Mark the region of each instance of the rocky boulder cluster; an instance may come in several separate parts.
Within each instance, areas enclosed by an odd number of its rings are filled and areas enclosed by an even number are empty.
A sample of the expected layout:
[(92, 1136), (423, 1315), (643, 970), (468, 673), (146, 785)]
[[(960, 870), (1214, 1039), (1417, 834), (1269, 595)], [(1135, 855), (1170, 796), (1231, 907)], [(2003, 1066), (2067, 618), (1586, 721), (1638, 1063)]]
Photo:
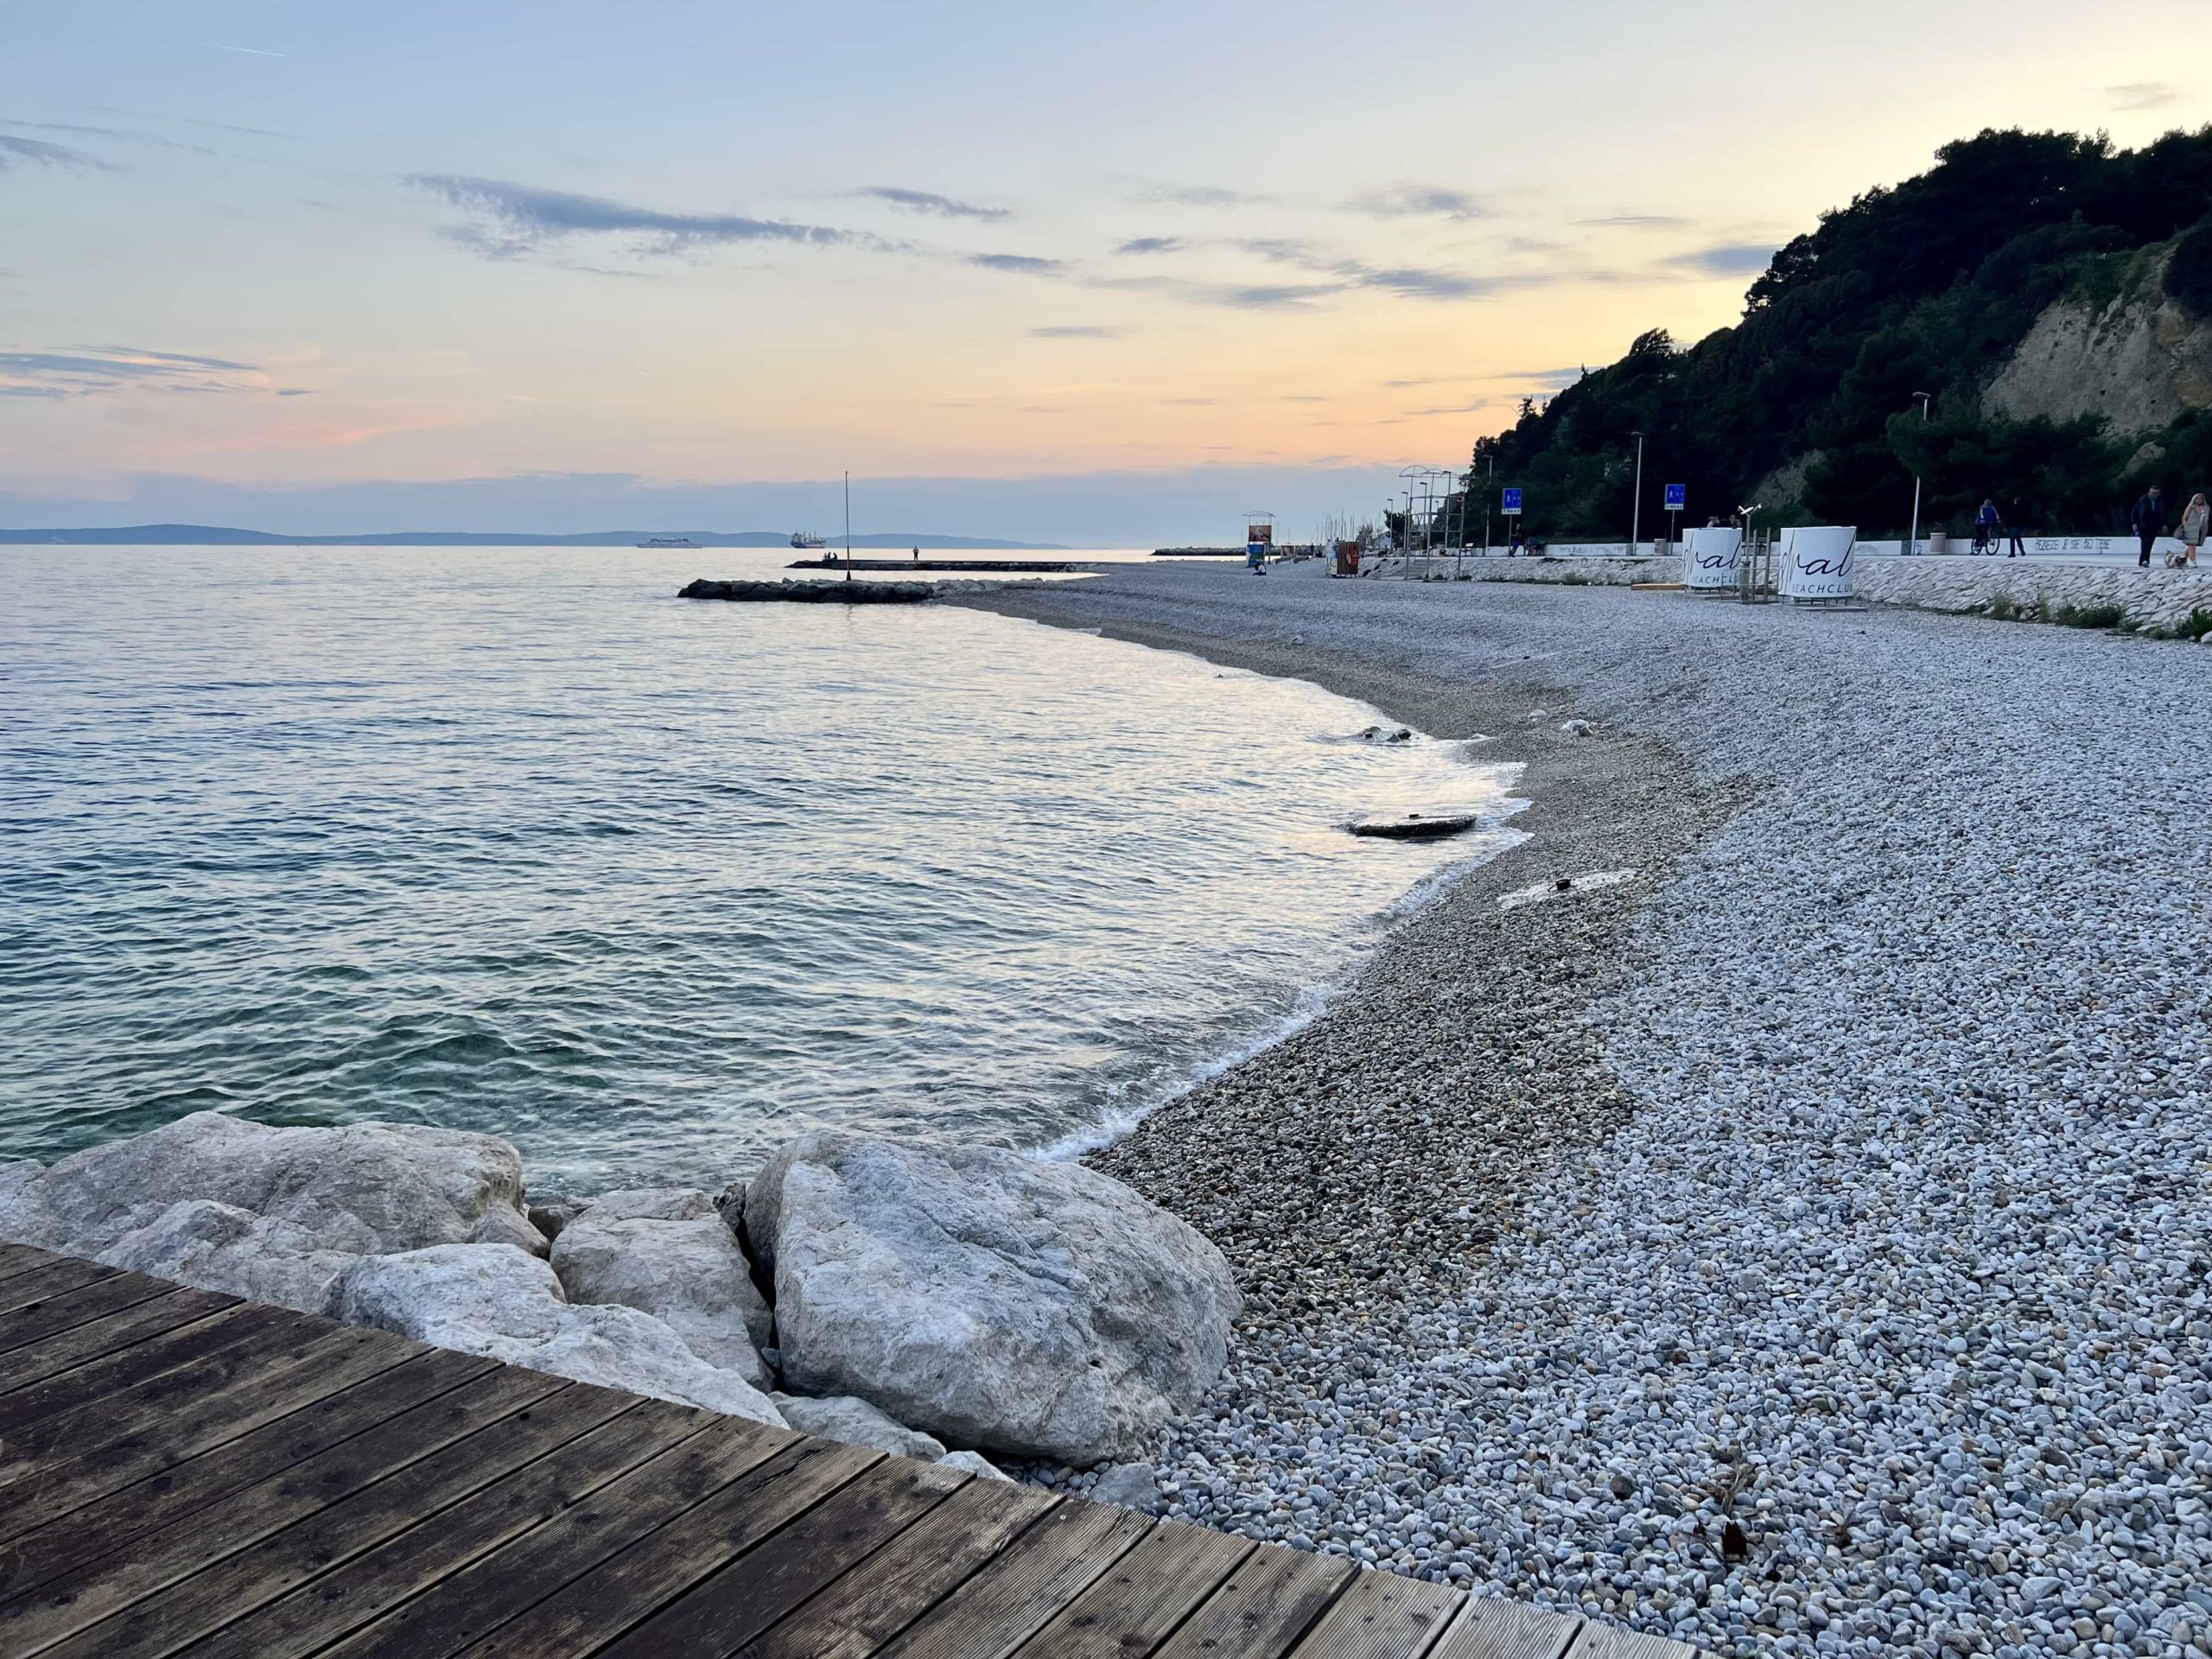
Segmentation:
[(338, 1128), (270, 1127), (207, 1111), (55, 1162), (0, 1164), (0, 1236), (543, 1370), (909, 1455), (988, 1469), (980, 1452), (1088, 1464), (1146, 1452), (1170, 1420), (1193, 1408), (1222, 1368), (1240, 1298), (1221, 1254), (1198, 1233), (1109, 1178), (1001, 1150), (825, 1134), (802, 1135), (717, 1198), (698, 1189), (632, 1189), (584, 1198), (526, 1192), (520, 1154), (499, 1136), (374, 1122)]

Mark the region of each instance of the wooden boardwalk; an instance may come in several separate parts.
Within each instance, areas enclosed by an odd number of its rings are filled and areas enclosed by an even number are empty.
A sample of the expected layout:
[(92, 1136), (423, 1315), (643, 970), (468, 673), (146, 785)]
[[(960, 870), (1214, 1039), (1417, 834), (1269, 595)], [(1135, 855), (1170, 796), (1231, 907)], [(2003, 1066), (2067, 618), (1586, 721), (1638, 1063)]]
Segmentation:
[(1691, 1659), (1688, 1647), (1304, 1554), (595, 1387), (15, 1245), (0, 1245), (0, 1657), (460, 1659), (746, 1656), (747, 1659)]

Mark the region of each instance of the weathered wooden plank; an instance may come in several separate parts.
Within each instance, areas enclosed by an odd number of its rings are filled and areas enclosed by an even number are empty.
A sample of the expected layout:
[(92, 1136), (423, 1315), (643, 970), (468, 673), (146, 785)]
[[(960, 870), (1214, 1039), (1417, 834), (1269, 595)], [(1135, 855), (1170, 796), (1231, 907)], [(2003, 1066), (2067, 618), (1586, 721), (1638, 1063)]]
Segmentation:
[(1420, 1659), (1439, 1639), (1466, 1598), (1462, 1592), (1381, 1570), (1360, 1573), (1293, 1651), (1294, 1659)]
[[(115, 1418), (100, 1426), (112, 1439), (78, 1456), (67, 1455), (74, 1436), (64, 1436), (51, 1448), (60, 1453), (30, 1471), (23, 1483), (4, 1488), (9, 1500), (0, 1513), (0, 1541), (21, 1536), (102, 1497), (175, 1465), (385, 1371), (412, 1357), (410, 1351), (372, 1332), (341, 1330), (292, 1354), (275, 1357), (218, 1392), (176, 1404), (164, 1399), (149, 1406), (121, 1402)], [(32, 1435), (44, 1436), (43, 1424)]]
[(57, 1257), (0, 1283), (0, 1314), (4, 1314), (117, 1274), (119, 1270), (79, 1259)]
[(181, 1464), (116, 1491), (0, 1549), (0, 1602), (12, 1599), (245, 1488), (272, 1477), (493, 1369), (495, 1361), (447, 1351), (433, 1350)]
[(314, 1652), (461, 1570), (474, 1559), (588, 1500), (594, 1491), (713, 1424), (713, 1413), (649, 1401), (504, 1478), (458, 1504), (267, 1604), (192, 1648), (192, 1659), (255, 1659)]
[(1124, 1555), (1156, 1523), (1129, 1511), (1103, 1505), (1070, 1502), (1056, 1508), (1019, 1536), (1007, 1550), (880, 1651), (889, 1659), (1004, 1659)]
[(1348, 1560), (1268, 1546), (1255, 1550), (1157, 1651), (1163, 1659), (1281, 1659), (1346, 1589), (1357, 1571)]
[[(366, 1334), (330, 1321), (270, 1310), (280, 1315), (243, 1338), (186, 1363), (162, 1369), (130, 1387), (94, 1398), (41, 1412), (31, 1421), (10, 1423), (0, 1479), (8, 1479), (48, 1459), (81, 1454), (124, 1439), (150, 1415), (223, 1394), (264, 1370), (299, 1361), (337, 1341), (356, 1342)], [(0, 1422), (13, 1414), (10, 1408), (66, 1387), (68, 1373), (0, 1401)], [(243, 1320), (256, 1310), (248, 1307), (237, 1316)]]
[(0, 1393), (0, 1437), (21, 1433), (31, 1424), (67, 1410), (93, 1403), (238, 1343), (274, 1332), (293, 1334), (299, 1316), (281, 1309), (241, 1303), (187, 1325)]
[(468, 1659), (517, 1659), (593, 1651), (785, 1523), (795, 1520), (885, 1459), (879, 1452), (825, 1440), (803, 1439), (647, 1535), (593, 1568), (551, 1593), (467, 1650)]
[(151, 1298), (174, 1293), (175, 1285), (138, 1274), (118, 1273), (0, 1316), (0, 1354), (7, 1354)]
[(1168, 1637), (1256, 1548), (1251, 1541), (1175, 1522), (1165, 1522), (1135, 1545), (1112, 1569), (1076, 1599), (1019, 1650), (1017, 1659), (1123, 1659), (1123, 1656), (1148, 1654)]
[[(687, 1590), (677, 1580), (679, 1596), (603, 1649), (604, 1659), (721, 1659), (804, 1603), (809, 1597), (895, 1537), (975, 1477), (925, 1462), (895, 1457), (877, 1463), (767, 1536), (774, 1523), (748, 1525), (749, 1546), (726, 1567)], [(597, 1646), (593, 1626), (568, 1624), (587, 1641), (565, 1643), (553, 1631), (537, 1631), (533, 1643), (509, 1645), (503, 1632), (483, 1649), (507, 1659), (564, 1659)], [(652, 1537), (639, 1546), (646, 1560), (658, 1560), (660, 1541)], [(665, 1577), (638, 1575), (654, 1596), (661, 1596)], [(563, 1594), (588, 1593), (598, 1574)], [(620, 1607), (634, 1607), (641, 1599), (626, 1595)], [(619, 1630), (622, 1626), (607, 1618), (602, 1627)]]
[(480, 1559), (328, 1649), (329, 1659), (443, 1659), (460, 1651), (661, 1523), (677, 1516), (800, 1442), (797, 1435), (726, 1418), (623, 1476), (582, 1502)]
[(1553, 1613), (1489, 1596), (1471, 1597), (1432, 1653), (1431, 1659), (1562, 1659), (1583, 1623), (1577, 1616)]
[(1599, 1621), (1586, 1619), (1567, 1651), (1567, 1659), (1703, 1659), (1697, 1649), (1669, 1637), (1630, 1630)]
[(55, 1259), (48, 1253), (29, 1246), (0, 1240), (0, 1282), (35, 1268)]
[(378, 1544), (515, 1469), (550, 1452), (639, 1403), (634, 1397), (571, 1384), (478, 1431), (440, 1456), (423, 1458), (143, 1601), (53, 1649), (58, 1659), (154, 1659), (207, 1635), (319, 1573)]
[(104, 1356), (140, 1344), (238, 1304), (236, 1297), (171, 1287), (165, 1294), (0, 1357), (0, 1395)]
[[(240, 1594), (264, 1560), (278, 1573), (327, 1544), (331, 1529), (311, 1530), (315, 1522), (381, 1488), (378, 1502), (388, 1512), (394, 1498), (426, 1505), (436, 1492), (396, 1484), (426, 1466), (466, 1481), (477, 1454), (524, 1456), (569, 1425), (559, 1414), (533, 1433), (499, 1434), (528, 1409), (550, 1407), (575, 1386), (516, 1369), (504, 1367), (267, 1481), (190, 1515), (81, 1572), (50, 1581), (26, 1597), (0, 1607), (0, 1653), (33, 1654), (67, 1637), (79, 1637), (84, 1653), (105, 1653), (104, 1641), (122, 1651), (169, 1628), (188, 1626), (188, 1613), (217, 1611), (208, 1629), (251, 1610), (252, 1601), (223, 1607), (224, 1598)], [(479, 1433), (494, 1436), (478, 1447), (473, 1439)], [(487, 1481), (504, 1471), (497, 1465), (482, 1475)]]
[(874, 1554), (836, 1579), (741, 1649), (742, 1659), (864, 1659), (948, 1595), (1062, 1499), (1036, 1489), (978, 1478), (960, 1488)]

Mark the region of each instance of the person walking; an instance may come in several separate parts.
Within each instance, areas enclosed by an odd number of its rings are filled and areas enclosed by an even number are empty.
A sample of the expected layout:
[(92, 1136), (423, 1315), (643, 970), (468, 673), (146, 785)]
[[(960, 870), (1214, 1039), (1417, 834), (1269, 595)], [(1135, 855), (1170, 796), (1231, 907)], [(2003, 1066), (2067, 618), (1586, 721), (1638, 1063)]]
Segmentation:
[(1993, 499), (1986, 498), (1979, 509), (1975, 518), (1974, 552), (1977, 555), (1986, 553), (1994, 554), (1994, 543), (1999, 524), (1999, 515)]
[(2212, 503), (2209, 503), (2206, 495), (2200, 492), (2194, 495), (2182, 514), (2180, 524), (2180, 534), (2184, 545), (2183, 563), (2194, 568), (2198, 564), (2200, 550), (2212, 527)]
[(2152, 485), (2134, 505), (2130, 516), (2130, 527), (2138, 537), (2139, 544), (2139, 568), (2148, 568), (2156, 543), (2166, 530), (2167, 523), (2162, 491), (2158, 486)]
[(2012, 504), (2010, 512), (2005, 515), (2005, 526), (2008, 538), (2007, 557), (2026, 556), (2023, 532), (2028, 517), (2023, 502), (2016, 497)]

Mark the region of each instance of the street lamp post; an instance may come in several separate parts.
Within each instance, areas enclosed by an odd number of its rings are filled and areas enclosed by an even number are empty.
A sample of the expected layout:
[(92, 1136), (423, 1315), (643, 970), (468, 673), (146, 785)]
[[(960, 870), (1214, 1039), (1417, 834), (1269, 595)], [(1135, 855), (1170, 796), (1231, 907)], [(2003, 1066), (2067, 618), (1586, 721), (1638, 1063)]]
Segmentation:
[[(1916, 469), (1915, 477), (1915, 488), (1910, 531), (1904, 551), (1909, 556), (1917, 554), (1917, 531), (1922, 494), (1922, 478)], [(1929, 408), (1931, 394), (1916, 391), (1910, 395), (1919, 401), (1923, 423), (1929, 420)]]
[(1641, 479), (1645, 435), (1641, 430), (1633, 433), (1637, 444), (1631, 537), (1629, 550), (1630, 558), (1637, 556), (1637, 545), (1640, 537)]

